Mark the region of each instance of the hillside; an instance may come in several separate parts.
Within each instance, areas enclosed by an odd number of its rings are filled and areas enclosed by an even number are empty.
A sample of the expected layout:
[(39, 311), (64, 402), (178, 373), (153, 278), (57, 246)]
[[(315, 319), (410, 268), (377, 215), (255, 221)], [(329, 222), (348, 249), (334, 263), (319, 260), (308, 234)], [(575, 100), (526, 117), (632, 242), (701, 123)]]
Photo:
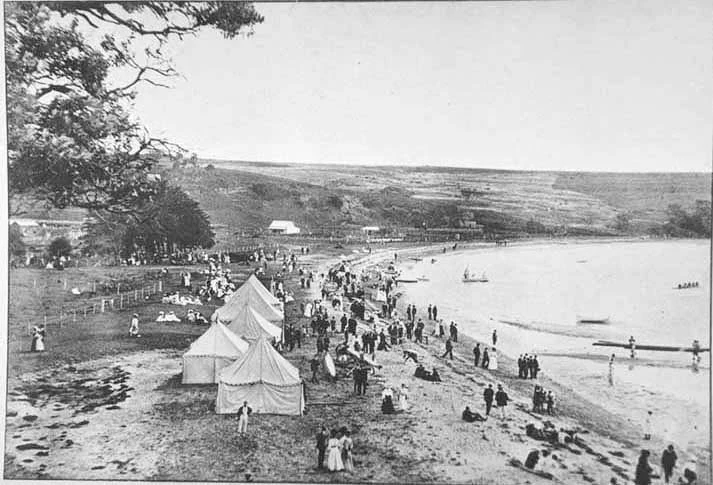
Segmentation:
[[(618, 213), (630, 216), (632, 232), (643, 233), (667, 220), (667, 207), (672, 203), (691, 209), (697, 200), (711, 200), (711, 174), (687, 173), (658, 174), (654, 173), (633, 174), (553, 172), (525, 172), (478, 169), (424, 167), (368, 167), (344, 165), (309, 165), (203, 160), (204, 167), (167, 171), (168, 176), (196, 198), (218, 226), (229, 226), (236, 232), (255, 232), (265, 228), (272, 219), (290, 219), (308, 231), (321, 232), (373, 224), (391, 228), (420, 226), (424, 221), (428, 227), (461, 227), (472, 221), (485, 225), (485, 231), (499, 233), (526, 232), (558, 232), (593, 234), (612, 234)], [(210, 163), (215, 169), (204, 169)]]

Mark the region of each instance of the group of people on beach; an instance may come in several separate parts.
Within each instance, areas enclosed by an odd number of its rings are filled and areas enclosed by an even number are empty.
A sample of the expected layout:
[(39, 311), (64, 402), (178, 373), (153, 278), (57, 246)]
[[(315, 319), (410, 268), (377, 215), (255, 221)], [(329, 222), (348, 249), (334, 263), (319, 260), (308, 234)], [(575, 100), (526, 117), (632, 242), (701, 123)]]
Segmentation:
[[(642, 449), (637, 462), (634, 481), (635, 485), (651, 485), (652, 479), (661, 477), (655, 471), (649, 462), (651, 452), (647, 449)], [(660, 462), (663, 475), (664, 483), (669, 483), (673, 476), (673, 471), (676, 466), (678, 458), (673, 445), (671, 443), (662, 453)], [(698, 478), (695, 463), (688, 463), (683, 468), (683, 472), (678, 479), (678, 484), (683, 485), (696, 485)]]
[(539, 362), (536, 355), (522, 354), (524, 355), (520, 355), (517, 361), (518, 369), (518, 377), (525, 379), (536, 379), (538, 373), (540, 369)]
[(350, 431), (345, 427), (328, 431), (327, 427), (323, 425), (317, 434), (316, 441), (316, 448), (318, 452), (317, 463), (317, 468), (321, 470), (325, 468), (325, 457), (327, 461), (327, 469), (331, 472), (337, 472), (342, 471), (349, 472), (353, 472), (353, 442)]
[(549, 391), (545, 391), (544, 387), (540, 385), (535, 385), (532, 398), (533, 408), (533, 412), (546, 413), (550, 415), (554, 414), (554, 395), (551, 390)]

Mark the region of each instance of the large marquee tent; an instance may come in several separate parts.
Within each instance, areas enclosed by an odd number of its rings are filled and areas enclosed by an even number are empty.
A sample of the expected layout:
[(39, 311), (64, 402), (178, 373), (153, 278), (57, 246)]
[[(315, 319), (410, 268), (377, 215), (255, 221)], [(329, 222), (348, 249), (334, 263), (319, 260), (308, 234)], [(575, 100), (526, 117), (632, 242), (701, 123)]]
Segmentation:
[(214, 322), (207, 331), (191, 344), (190, 348), (183, 356), (183, 367), (182, 384), (208, 383), (218, 383), (220, 374), (223, 369), (245, 355), (250, 345), (240, 338), (219, 322)]
[(235, 297), (247, 293), (255, 292), (259, 295), (267, 302), (274, 306), (278, 311), (283, 312), (283, 305), (282, 301), (272, 294), (253, 273), (252, 273), (240, 288), (239, 288), (226, 299), (226, 302)]
[(260, 338), (250, 345), (248, 352), (239, 360), (227, 367), (222, 371), (219, 383), (216, 405), (216, 413), (221, 414), (236, 413), (245, 400), (254, 412), (266, 414), (301, 415), (304, 410), (304, 399), (303, 386), (298, 370), (276, 351), (265, 338)]

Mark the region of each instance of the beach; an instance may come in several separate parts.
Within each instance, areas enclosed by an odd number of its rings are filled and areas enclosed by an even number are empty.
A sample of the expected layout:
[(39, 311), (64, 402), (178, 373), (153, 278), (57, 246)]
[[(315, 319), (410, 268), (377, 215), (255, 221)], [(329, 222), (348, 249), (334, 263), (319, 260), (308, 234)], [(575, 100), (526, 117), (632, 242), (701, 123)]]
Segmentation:
[[(641, 429), (546, 376), (536, 381), (558, 397), (555, 417), (531, 413), (532, 381), (518, 379), (513, 359), (501, 355), (497, 372), (473, 367), (470, 356), (475, 340), (462, 333), (454, 348), (454, 360), (441, 359), (443, 341), (429, 336), (429, 343), (419, 346), (418, 354), (427, 369), (438, 368), (442, 383), (427, 382), (413, 377), (414, 363), (405, 363), (400, 349), (376, 353), (376, 362), (382, 366), (369, 380), (366, 396), (355, 396), (350, 377), (331, 382), (322, 376), (319, 384), (305, 383), (306, 409), (303, 417), (255, 415), (246, 437), (238, 437), (236, 417), (215, 414), (216, 385), (181, 385), (181, 354), (207, 327), (183, 324), (155, 324), (148, 318), (168, 306), (152, 302), (141, 308), (143, 341), (126, 344), (121, 340), (128, 324), (128, 312), (118, 312), (50, 334), (47, 353), (40, 356), (21, 351), (29, 346), (29, 337), (11, 338), (9, 394), (7, 413), (5, 478), (275, 481), (306, 482), (420, 482), (517, 484), (526, 483), (609, 483), (611, 478), (627, 484), (632, 477), (640, 448), (651, 449), (654, 466), (667, 443), (657, 437), (644, 443)], [(345, 426), (353, 432), (355, 469), (351, 474), (316, 471), (315, 435), (322, 424), (331, 429)], [(392, 258), (393, 248), (374, 249), (370, 255), (361, 248), (336, 249), (324, 246), (298, 258), (298, 265), (324, 274), (345, 255), (353, 268), (364, 268)], [(460, 416), (465, 405), (483, 413), (482, 391), (486, 385), (502, 383), (512, 400), (505, 420), (493, 415), (485, 423), (465, 423)], [(308, 325), (310, 321), (301, 315), (300, 304), (318, 298), (319, 288), (301, 289), (297, 273), (290, 273), (284, 282), (296, 300), (286, 306), (286, 322)], [(578, 439), (563, 446), (527, 438), (524, 427), (531, 423), (539, 427), (548, 420), (557, 428), (577, 430)], [(409, 387), (409, 411), (392, 415), (381, 414), (381, 391), (385, 385), (399, 386), (403, 383)], [(311, 337), (299, 348), (283, 354), (309, 380), (309, 360), (316, 354), (315, 339)], [(526, 470), (522, 466), (530, 450), (552, 450), (548, 472)], [(400, 258), (436, 256), (441, 246), (398, 248)], [(699, 466), (700, 484), (711, 482)], [(406, 289), (398, 306), (402, 307), (409, 300)], [(215, 307), (208, 304), (201, 310), (208, 314)]]

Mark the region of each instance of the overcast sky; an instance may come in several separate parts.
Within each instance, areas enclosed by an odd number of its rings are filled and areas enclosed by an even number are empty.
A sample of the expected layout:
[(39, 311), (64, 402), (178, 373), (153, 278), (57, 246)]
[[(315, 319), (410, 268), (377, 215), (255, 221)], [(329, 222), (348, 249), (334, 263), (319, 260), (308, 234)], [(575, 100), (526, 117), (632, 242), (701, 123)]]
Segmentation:
[(713, 2), (656, 0), (612, 1), (465, 2), (256, 4), (265, 19), (252, 36), (226, 40), (213, 31), (171, 46), (175, 65), (184, 76), (171, 91), (144, 86), (137, 100), (138, 115), (154, 134), (165, 136), (206, 158), (292, 162), (463, 166), (518, 169), (624, 171), (710, 171), (713, 148), (713, 28)]

